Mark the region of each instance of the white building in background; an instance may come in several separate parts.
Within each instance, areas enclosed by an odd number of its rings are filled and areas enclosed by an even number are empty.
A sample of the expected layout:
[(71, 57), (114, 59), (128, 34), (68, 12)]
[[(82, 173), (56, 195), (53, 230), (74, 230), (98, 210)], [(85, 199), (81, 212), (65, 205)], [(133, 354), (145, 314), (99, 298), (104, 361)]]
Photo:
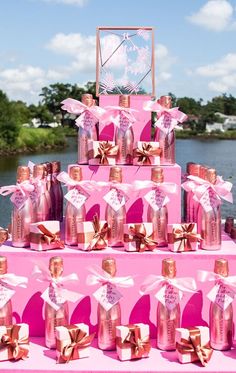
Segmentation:
[(42, 123), (39, 118), (33, 118), (30, 123), (25, 123), (21, 126), (31, 128), (45, 127), (56, 128), (62, 125), (60, 124), (62, 123), (56, 122), (46, 123)]
[(231, 116), (216, 112), (215, 114), (220, 118), (222, 119), (222, 123), (216, 122), (212, 124), (207, 124), (206, 127), (206, 132), (210, 133), (210, 132), (218, 130), (217, 131), (225, 132), (227, 130), (236, 130), (236, 116)]

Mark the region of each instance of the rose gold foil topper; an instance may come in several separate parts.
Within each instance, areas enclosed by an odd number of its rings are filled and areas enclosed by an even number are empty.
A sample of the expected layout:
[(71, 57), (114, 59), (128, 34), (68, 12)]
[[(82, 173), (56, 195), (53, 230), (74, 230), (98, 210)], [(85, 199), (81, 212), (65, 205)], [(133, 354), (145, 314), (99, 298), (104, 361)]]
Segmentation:
[(0, 246), (9, 238), (9, 234), (8, 230), (1, 227), (0, 228)]
[(83, 94), (81, 100), (83, 104), (89, 107), (93, 106), (94, 104), (93, 95), (91, 94), (85, 93), (87, 94)]
[(33, 172), (33, 176), (34, 178), (39, 177), (42, 179), (44, 178), (45, 174), (45, 165), (43, 164), (36, 164), (35, 166), (34, 164)]
[(207, 176), (207, 172), (208, 168), (205, 166), (201, 165), (200, 168), (200, 175), (199, 173), (200, 178), (204, 179), (205, 181)]
[(69, 169), (69, 175), (73, 180), (77, 181), (81, 181), (82, 179), (82, 171), (81, 167), (77, 166), (71, 166)]
[(48, 175), (52, 174), (52, 164), (49, 162), (45, 162), (44, 165), (45, 165), (45, 169), (46, 175)]
[(162, 261), (162, 276), (169, 278), (175, 278), (176, 276), (176, 264), (175, 260), (171, 258), (167, 258)]
[(52, 173), (60, 173), (61, 169), (61, 162), (59, 161), (53, 161), (51, 162), (52, 168)]
[(216, 259), (215, 262), (214, 271), (215, 273), (220, 275), (224, 277), (227, 277), (229, 273), (228, 261), (225, 259), (219, 258), (221, 259)]
[(20, 183), (24, 181), (29, 180), (30, 176), (30, 170), (28, 166), (18, 166), (17, 171), (17, 182), (21, 182)]
[(126, 108), (129, 108), (130, 106), (130, 96), (128, 95), (120, 95), (119, 98), (119, 106)]
[(155, 182), (160, 183), (164, 182), (164, 176), (163, 169), (159, 167), (155, 167), (151, 169), (151, 180)]
[(201, 166), (202, 165), (194, 163), (190, 163), (187, 168), (187, 173), (194, 176), (198, 176), (199, 178), (200, 174)]
[(7, 258), (3, 256), (0, 256), (0, 275), (7, 273)]
[(213, 168), (209, 168), (207, 171), (207, 175), (206, 173), (207, 179), (210, 183), (215, 184), (217, 179), (217, 174), (215, 169)]
[(116, 262), (114, 258), (111, 258), (109, 257), (102, 260), (102, 269), (108, 273), (113, 277), (116, 275)]
[(122, 183), (122, 168), (118, 167), (112, 167), (110, 168), (109, 181), (114, 182)]
[(165, 95), (167, 96), (161, 96), (157, 102), (162, 106), (168, 109), (170, 109), (172, 106), (172, 100), (171, 96)]
[(57, 256), (53, 257), (51, 257), (49, 263), (49, 270), (53, 278), (57, 278), (61, 276), (63, 272), (63, 259), (61, 257)]

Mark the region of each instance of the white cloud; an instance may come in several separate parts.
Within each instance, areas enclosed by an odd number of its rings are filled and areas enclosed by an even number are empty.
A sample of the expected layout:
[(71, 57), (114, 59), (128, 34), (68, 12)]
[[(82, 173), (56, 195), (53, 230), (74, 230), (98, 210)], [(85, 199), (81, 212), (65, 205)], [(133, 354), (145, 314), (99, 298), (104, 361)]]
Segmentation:
[(86, 5), (88, 1), (89, 0), (42, 0), (45, 2), (55, 3), (69, 5), (77, 6), (82, 7)]
[(176, 61), (176, 58), (172, 56), (168, 49), (165, 45), (161, 44), (159, 44), (155, 46), (155, 69), (157, 72), (157, 83), (168, 80), (172, 77), (170, 70), (172, 66)]
[[(115, 35), (108, 35), (101, 38), (102, 61), (102, 63), (107, 62), (105, 66), (108, 68), (114, 68), (116, 69), (124, 66), (127, 64), (128, 58), (127, 53), (126, 46), (121, 45), (118, 49), (116, 49), (120, 44), (122, 40), (119, 36)], [(115, 51), (116, 52), (112, 55), (111, 51)]]
[(195, 13), (186, 18), (192, 23), (210, 30), (217, 31), (223, 31), (223, 30), (235, 28), (235, 22), (233, 18), (235, 10), (229, 1), (225, 0), (209, 0)]

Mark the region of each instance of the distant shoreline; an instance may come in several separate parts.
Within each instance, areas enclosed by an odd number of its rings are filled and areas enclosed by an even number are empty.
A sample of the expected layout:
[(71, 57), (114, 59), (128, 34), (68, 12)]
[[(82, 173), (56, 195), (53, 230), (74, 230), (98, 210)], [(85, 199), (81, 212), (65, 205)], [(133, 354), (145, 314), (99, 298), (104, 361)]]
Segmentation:
[(236, 140), (236, 131), (228, 131), (220, 133), (196, 133), (196, 131), (186, 131), (182, 130), (184, 131), (176, 131), (176, 138), (179, 139), (186, 139), (205, 140)]

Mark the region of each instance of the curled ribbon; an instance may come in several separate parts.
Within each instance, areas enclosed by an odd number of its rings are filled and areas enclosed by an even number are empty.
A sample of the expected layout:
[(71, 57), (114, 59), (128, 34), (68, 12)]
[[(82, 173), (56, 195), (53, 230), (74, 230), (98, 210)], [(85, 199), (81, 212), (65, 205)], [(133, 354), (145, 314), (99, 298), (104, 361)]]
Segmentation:
[(145, 225), (143, 224), (134, 224), (134, 226), (130, 226), (129, 229), (129, 234), (125, 233), (124, 236), (124, 242), (131, 242), (135, 241), (136, 245), (136, 248), (138, 252), (143, 252), (146, 250), (154, 250), (157, 246), (157, 241), (152, 240), (152, 235), (148, 236), (147, 237)]
[(19, 337), (19, 331), (22, 327), (19, 325), (14, 325), (12, 326), (6, 327), (7, 331), (1, 338), (0, 343), (0, 348), (4, 348), (4, 347), (8, 348), (9, 352), (9, 359), (19, 360), (21, 359), (25, 360), (28, 356), (29, 350), (21, 345), (25, 344), (29, 344), (29, 340), (28, 336), (24, 336), (20, 338)]
[(54, 244), (58, 246), (58, 248), (62, 249), (65, 247), (64, 242), (60, 240), (60, 232), (53, 233), (49, 230), (42, 224), (40, 224), (36, 227), (42, 232), (42, 234), (38, 234), (33, 232), (30, 232), (30, 241), (34, 243), (40, 243), (50, 245), (50, 244)]
[(109, 141), (105, 141), (103, 142), (99, 142), (99, 146), (97, 150), (93, 150), (95, 151), (93, 152), (97, 154), (92, 158), (99, 159), (99, 163), (105, 165), (109, 165), (109, 162), (108, 157), (115, 157), (118, 153), (119, 147), (116, 145), (112, 145)]
[(159, 147), (155, 147), (150, 144), (151, 143), (144, 143), (146, 142), (142, 143), (142, 147), (141, 149), (139, 148), (134, 149), (133, 154), (133, 156), (138, 158), (138, 162), (142, 164), (151, 165), (152, 163), (150, 159), (150, 157), (153, 157), (160, 156), (162, 151)]
[(151, 346), (149, 336), (146, 336), (142, 338), (141, 337), (140, 327), (137, 325), (126, 325), (129, 329), (128, 333), (124, 339), (117, 337), (116, 340), (117, 346), (123, 349), (131, 348), (131, 359), (140, 358), (144, 356), (148, 356), (149, 353), (151, 349)]
[(102, 115), (101, 120), (104, 124), (110, 123), (114, 123), (116, 127), (120, 127), (121, 121), (121, 116), (122, 114), (126, 120), (127, 118), (127, 122), (128, 128), (136, 121), (136, 119), (133, 114), (133, 112), (138, 112), (137, 110), (129, 108), (127, 108), (119, 106), (106, 106), (105, 108), (106, 112)]
[(201, 343), (201, 336), (200, 329), (196, 327), (191, 327), (186, 329), (190, 330), (189, 331), (189, 340), (182, 338), (181, 337), (181, 341), (176, 343), (176, 348), (178, 352), (182, 355), (187, 354), (191, 354), (191, 361), (200, 360), (201, 364), (205, 367), (210, 360), (213, 352), (213, 350), (210, 346), (210, 343), (205, 344), (207, 345), (202, 346)]
[(202, 239), (200, 234), (194, 233), (193, 230), (195, 226), (195, 224), (193, 223), (189, 223), (185, 224), (181, 224), (181, 228), (176, 228), (174, 227), (171, 233), (168, 233), (168, 243), (172, 244), (179, 243), (179, 244), (176, 251), (179, 252), (184, 252), (193, 251), (193, 249), (191, 245), (192, 242), (198, 242)]
[(91, 241), (90, 245), (90, 249), (99, 249), (97, 250), (104, 249), (107, 245), (106, 239), (108, 232), (108, 225), (107, 221), (102, 227), (100, 222), (97, 213), (95, 216), (94, 214), (93, 221), (94, 235)]

